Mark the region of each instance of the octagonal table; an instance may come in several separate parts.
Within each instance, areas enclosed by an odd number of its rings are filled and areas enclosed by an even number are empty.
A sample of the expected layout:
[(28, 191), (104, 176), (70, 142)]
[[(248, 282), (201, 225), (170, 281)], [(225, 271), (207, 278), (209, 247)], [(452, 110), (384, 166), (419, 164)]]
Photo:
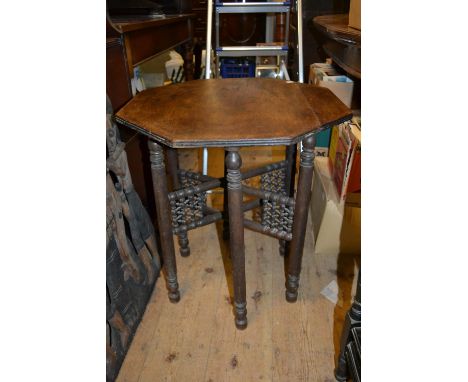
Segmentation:
[[(230, 251), (233, 267), (235, 322), (238, 329), (244, 329), (247, 325), (244, 242), (244, 227), (272, 236), (280, 240), (280, 253), (287, 255), (286, 299), (290, 302), (297, 301), (297, 295), (312, 182), (315, 136), (317, 132), (352, 118), (351, 112), (329, 89), (272, 79), (243, 78), (233, 79), (201, 80), (147, 90), (138, 94), (117, 113), (115, 120), (148, 136), (153, 183), (166, 281), (170, 302), (177, 302), (181, 299), (178, 286), (173, 234), (178, 234), (181, 256), (189, 256), (187, 231), (223, 219), (224, 223), (224, 237), (230, 241)], [(218, 179), (178, 169), (176, 149), (185, 147), (225, 147), (225, 177)], [(242, 161), (239, 152), (240, 146), (286, 145), (286, 157), (284, 161), (241, 173)], [(225, 188), (224, 212), (206, 206), (206, 191), (220, 186)], [(244, 219), (244, 211), (261, 207), (261, 222)], [(301, 141), (303, 146), (300, 158), (299, 175), (295, 194), (296, 144)], [(261, 189), (244, 186), (241, 181), (255, 176), (261, 176)], [(163, 147), (167, 146), (168, 168), (173, 186), (172, 192), (168, 192)], [(248, 202), (242, 201), (244, 193), (255, 198)]]

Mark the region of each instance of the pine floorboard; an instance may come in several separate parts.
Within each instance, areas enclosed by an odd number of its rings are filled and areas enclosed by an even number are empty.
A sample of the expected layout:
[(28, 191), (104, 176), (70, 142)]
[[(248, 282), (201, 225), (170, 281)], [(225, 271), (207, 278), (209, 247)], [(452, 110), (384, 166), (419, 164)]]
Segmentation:
[[(221, 237), (221, 223), (213, 224), (189, 232), (191, 255), (186, 258), (179, 257), (176, 243), (178, 276), (182, 300), (177, 304), (169, 303), (163, 277), (158, 280), (143, 317), (120, 371), (117, 382), (190, 381), (210, 382), (225, 381), (334, 381), (333, 372), (335, 359), (339, 350), (339, 340), (344, 314), (349, 307), (355, 270), (353, 255), (339, 258), (336, 254), (314, 253), (312, 231), (309, 215), (298, 300), (294, 305), (285, 301), (284, 259), (278, 254), (278, 240), (245, 229), (245, 238), (248, 326), (245, 331), (235, 329), (232, 307), (232, 281), (228, 247)], [(281, 159), (284, 151), (280, 148), (241, 149), (245, 168)], [(198, 168), (201, 156), (197, 150), (183, 150), (179, 153), (181, 168)], [(334, 305), (321, 294), (322, 289), (334, 279), (339, 283), (340, 291), (338, 304)], [(222, 150), (210, 150), (210, 175), (222, 176)], [(222, 194), (212, 194), (210, 198), (213, 206), (220, 207)]]

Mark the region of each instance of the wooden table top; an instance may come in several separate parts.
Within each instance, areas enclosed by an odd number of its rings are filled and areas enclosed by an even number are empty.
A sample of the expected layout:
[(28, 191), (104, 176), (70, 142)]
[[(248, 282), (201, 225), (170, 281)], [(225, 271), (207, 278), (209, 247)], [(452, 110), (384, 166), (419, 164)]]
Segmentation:
[(361, 31), (354, 28), (348, 26), (349, 14), (338, 14), (336, 15), (326, 15), (318, 16), (314, 17), (313, 22), (316, 27), (323, 32), (329, 37), (335, 40), (346, 44), (355, 45), (360, 45), (361, 37)]
[(306, 84), (292, 83), (276, 79), (256, 78), (243, 78), (241, 79), (218, 79), (190, 81), (180, 84), (149, 89), (137, 95), (118, 111), (115, 117), (117, 122), (134, 129), (170, 147), (211, 147), (273, 145), (288, 145), (298, 142), (306, 136), (316, 131), (350, 119), (353, 113), (328, 89)]

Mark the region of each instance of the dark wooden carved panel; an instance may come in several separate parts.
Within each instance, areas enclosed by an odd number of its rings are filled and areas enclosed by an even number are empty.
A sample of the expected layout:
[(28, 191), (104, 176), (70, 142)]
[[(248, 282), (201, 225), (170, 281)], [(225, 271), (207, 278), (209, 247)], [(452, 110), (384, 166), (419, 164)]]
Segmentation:
[(112, 108), (108, 97), (107, 104), (106, 142), (107, 153), (106, 166), (107, 170), (106, 179), (106, 243), (106, 308), (107, 313), (106, 322), (107, 336), (106, 351), (107, 381), (114, 381), (143, 313), (161, 267), (156, 233), (150, 218), (139, 197), (135, 190), (130, 173), (127, 158), (126, 145), (121, 141), (119, 132), (112, 120)]

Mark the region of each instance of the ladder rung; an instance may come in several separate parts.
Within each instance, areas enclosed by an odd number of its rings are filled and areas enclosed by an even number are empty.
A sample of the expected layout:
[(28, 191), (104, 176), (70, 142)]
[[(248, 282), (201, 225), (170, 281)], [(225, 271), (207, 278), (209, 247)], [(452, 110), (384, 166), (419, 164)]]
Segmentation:
[(270, 5), (283, 6), (289, 6), (291, 2), (287, 1), (276, 1), (270, 2), (272, 1), (268, 2), (216, 2), (215, 6), (236, 6), (243, 5), (248, 7), (249, 6), (266, 6)]
[(273, 69), (279, 69), (279, 65), (265, 65), (257, 64), (256, 66), (256, 70), (262, 69), (260, 70)]
[(218, 56), (236, 57), (247, 56), (278, 56), (287, 55), (288, 50), (288, 46), (226, 46), (222, 47), (216, 48), (216, 52)]
[(290, 8), (290, 2), (260, 2), (240, 3), (226, 2), (224, 3), (216, 3), (216, 12), (219, 13), (279, 13), (277, 12), (284, 13), (289, 12)]

